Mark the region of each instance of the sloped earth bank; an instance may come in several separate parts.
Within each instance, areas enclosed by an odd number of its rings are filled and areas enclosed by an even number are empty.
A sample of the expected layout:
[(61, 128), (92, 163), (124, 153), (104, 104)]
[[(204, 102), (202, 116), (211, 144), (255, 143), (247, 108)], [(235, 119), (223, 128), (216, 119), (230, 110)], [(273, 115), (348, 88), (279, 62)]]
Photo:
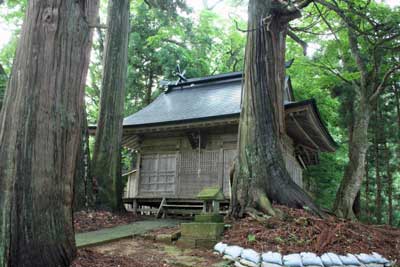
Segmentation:
[(306, 211), (297, 209), (292, 209), (282, 206), (275, 206), (283, 211), (285, 215), (283, 219), (271, 218), (261, 222), (250, 217), (237, 221), (231, 223), (232, 227), (225, 232), (223, 243), (224, 242), (231, 245), (238, 245), (245, 248), (251, 248), (259, 252), (274, 251), (284, 254), (303, 252), (313, 252), (320, 255), (326, 252), (334, 252), (338, 254), (357, 253), (366, 253), (377, 252), (389, 259), (400, 261), (400, 229), (386, 226), (381, 226), (367, 225), (360, 223), (340, 220), (335, 217), (330, 217), (323, 220), (319, 218), (312, 216)]
[(78, 252), (78, 257), (72, 265), (72, 267), (109, 267), (113, 266), (128, 267), (214, 267), (223, 267), (228, 266), (225, 262), (221, 260), (221, 257), (213, 255), (211, 251), (195, 249), (180, 249), (173, 245), (168, 245), (152, 241), (137, 237), (133, 239), (127, 239), (97, 246), (92, 248), (80, 249)]

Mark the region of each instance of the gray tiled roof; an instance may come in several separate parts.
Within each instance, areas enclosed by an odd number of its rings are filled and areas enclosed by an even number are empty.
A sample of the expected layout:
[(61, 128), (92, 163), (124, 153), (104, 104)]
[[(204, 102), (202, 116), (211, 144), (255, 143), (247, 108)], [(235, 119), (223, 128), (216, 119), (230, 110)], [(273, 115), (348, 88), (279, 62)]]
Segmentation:
[(226, 77), (222, 80), (208, 80), (201, 83), (191, 84), (191, 80), (186, 81), (184, 86), (173, 86), (167, 93), (163, 93), (158, 97), (148, 106), (136, 113), (125, 118), (123, 124), (125, 126), (135, 126), (151, 124), (157, 124), (171, 122), (179, 122), (191, 120), (234, 115), (240, 115), (241, 89), (241, 77), (234, 76)]

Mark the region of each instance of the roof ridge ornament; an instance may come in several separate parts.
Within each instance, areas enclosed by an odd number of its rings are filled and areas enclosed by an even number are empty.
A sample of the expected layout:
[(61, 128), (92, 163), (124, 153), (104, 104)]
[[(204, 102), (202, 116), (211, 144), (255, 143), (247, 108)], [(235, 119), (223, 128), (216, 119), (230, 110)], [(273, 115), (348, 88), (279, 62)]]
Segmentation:
[(181, 69), (179, 64), (177, 64), (176, 69), (175, 76), (179, 77), (178, 78), (178, 79), (175, 84), (176, 85), (177, 85), (183, 81), (186, 82), (187, 80), (187, 78), (185, 76), (186, 70), (183, 70), (183, 72), (181, 72)]

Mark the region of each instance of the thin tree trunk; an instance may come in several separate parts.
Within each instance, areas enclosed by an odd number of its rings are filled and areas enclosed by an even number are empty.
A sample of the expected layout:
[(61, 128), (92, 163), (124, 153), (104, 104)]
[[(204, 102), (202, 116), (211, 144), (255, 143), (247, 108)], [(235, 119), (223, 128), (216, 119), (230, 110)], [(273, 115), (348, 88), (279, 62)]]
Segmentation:
[(109, 0), (106, 42), (104, 56), (104, 66), (100, 104), (100, 113), (96, 133), (96, 139), (94, 149), (92, 167), (92, 174), (98, 183), (98, 195), (96, 199), (98, 206), (110, 208), (115, 210), (119, 208), (120, 199), (123, 195), (119, 195), (120, 173), (119, 175), (122, 132), (122, 126), (127, 68), (128, 39), (129, 29), (129, 0)]
[(154, 80), (153, 76), (153, 72), (154, 71), (150, 70), (149, 78), (146, 90), (145, 102), (148, 106), (151, 102), (152, 89)]
[(370, 210), (369, 206), (370, 200), (370, 188), (369, 169), (369, 164), (368, 153), (367, 151), (366, 160), (366, 171), (365, 178), (366, 176), (365, 193), (365, 200), (366, 198), (365, 205), (365, 209), (366, 221), (369, 222), (370, 222)]
[(7, 90), (3, 109), (0, 114), (0, 266), (69, 266), (76, 253), (72, 220), (73, 178), (80, 138), (81, 112), (83, 107), (84, 91), (91, 45), (91, 32), (89, 24), (96, 15), (98, 6), (96, 0), (84, 1), (67, 0), (61, 1), (47, 0), (39, 1), (28, 1), (26, 14)]
[(360, 110), (356, 111), (354, 115), (354, 125), (352, 133), (349, 139), (349, 162), (345, 169), (344, 176), (339, 187), (334, 205), (334, 212), (340, 217), (344, 218), (355, 219), (356, 217), (353, 211), (353, 205), (357, 195), (360, 190), (364, 174), (365, 158), (369, 145), (368, 142), (368, 128), (370, 117), (369, 107), (365, 104), (361, 104)]
[(385, 153), (386, 167), (387, 181), (387, 185), (388, 205), (388, 224), (392, 226), (393, 226), (393, 180), (392, 171), (390, 163), (390, 150), (388, 145), (386, 141), (385, 140), (384, 146), (385, 144)]
[[(393, 88), (396, 101), (395, 103), (396, 103), (397, 121), (397, 148), (396, 152), (399, 159), (400, 157), (400, 97), (396, 82), (392, 86)], [(400, 166), (399, 164), (399, 168), (400, 170)]]
[(3, 100), (5, 93), (6, 86), (7, 82), (7, 75), (3, 68), (3, 67), (0, 63), (0, 110), (1, 112), (2, 103), (3, 105)]
[(380, 173), (380, 150), (379, 145), (381, 140), (380, 135), (380, 128), (381, 128), (378, 122), (378, 118), (380, 123), (381, 121), (381, 111), (379, 107), (379, 104), (377, 104), (376, 115), (377, 121), (376, 119), (375, 128), (375, 145), (374, 143), (375, 151), (375, 165), (376, 185), (376, 189), (375, 210), (375, 215), (377, 223), (380, 224), (382, 223), (382, 179)]
[[(398, 158), (400, 158), (400, 98), (398, 89), (397, 84), (399, 83), (393, 83), (393, 85), (392, 86), (394, 91), (396, 102), (397, 120), (398, 124), (397, 133), (397, 146), (396, 153)], [(398, 200), (398, 203), (400, 203), (400, 194)], [(397, 169), (400, 169), (400, 166), (399, 163)], [(393, 177), (391, 177), (392, 181), (393, 184)], [(393, 221), (391, 225), (395, 224), (394, 223)], [(393, 195), (393, 192), (390, 193)], [(400, 227), (400, 222), (399, 225)], [(392, 188), (393, 190), (393, 187)]]
[(250, 0), (248, 13), (249, 17), (245, 65), (245, 79), (243, 88), (242, 107), (239, 129), (238, 158), (238, 167), (235, 167), (231, 204), (231, 212), (234, 217), (242, 217), (247, 208), (255, 208), (263, 212), (274, 213), (269, 202), (271, 201), (297, 208), (302, 208), (306, 206), (315, 212), (320, 214), (319, 210), (308, 195), (291, 179), (285, 167), (282, 151), (281, 135), (283, 131), (283, 91), (285, 71), (284, 65), (285, 57), (285, 41), (288, 21), (301, 16), (299, 10), (287, 16), (279, 15), (271, 0)]

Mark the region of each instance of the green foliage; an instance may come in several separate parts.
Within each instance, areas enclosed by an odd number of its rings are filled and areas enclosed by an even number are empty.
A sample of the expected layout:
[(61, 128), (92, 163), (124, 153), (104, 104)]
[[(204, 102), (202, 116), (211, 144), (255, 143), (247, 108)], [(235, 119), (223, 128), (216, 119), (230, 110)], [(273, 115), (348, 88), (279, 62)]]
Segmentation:
[(251, 243), (256, 241), (256, 235), (252, 234), (249, 234), (247, 238), (249, 240), (247, 241)]
[(176, 65), (180, 64), (182, 70), (186, 70), (186, 77), (196, 77), (225, 72), (241, 70), (244, 51), (244, 35), (236, 31), (232, 23), (225, 22), (214, 12), (207, 10), (202, 11), (197, 21), (183, 14), (176, 14), (173, 18), (162, 10), (151, 8), (143, 2), (132, 6), (132, 17), (129, 50), (129, 63), (125, 114), (129, 115), (146, 105), (163, 90), (157, 85), (161, 79), (176, 81), (175, 72)]

